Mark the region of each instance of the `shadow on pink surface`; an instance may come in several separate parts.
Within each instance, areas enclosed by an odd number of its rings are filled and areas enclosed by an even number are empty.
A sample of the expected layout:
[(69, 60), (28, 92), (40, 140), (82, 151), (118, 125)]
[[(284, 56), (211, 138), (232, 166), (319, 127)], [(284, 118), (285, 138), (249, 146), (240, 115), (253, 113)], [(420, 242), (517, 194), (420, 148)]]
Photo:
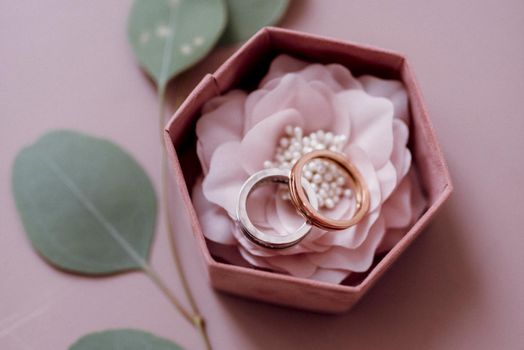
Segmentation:
[(337, 316), (324, 315), (273, 306), (232, 297), (220, 293), (218, 299), (232, 316), (241, 332), (245, 334), (254, 349), (281, 348), (306, 348), (339, 349), (343, 346), (349, 346), (360, 349), (374, 349), (394, 344), (404, 348), (430, 347), (434, 340), (449, 332), (455, 332), (464, 318), (473, 311), (473, 307), (481, 296), (473, 267), (468, 258), (468, 249), (464, 245), (460, 236), (464, 234), (459, 222), (453, 215), (453, 201), (444, 208), (439, 216), (404, 255), (364, 298), (348, 314)]

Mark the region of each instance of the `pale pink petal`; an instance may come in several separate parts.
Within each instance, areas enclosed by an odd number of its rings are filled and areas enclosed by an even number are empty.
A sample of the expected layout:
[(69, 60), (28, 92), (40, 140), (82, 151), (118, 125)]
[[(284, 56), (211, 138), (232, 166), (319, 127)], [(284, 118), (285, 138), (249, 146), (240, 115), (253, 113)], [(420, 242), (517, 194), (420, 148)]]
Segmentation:
[(225, 210), (221, 207), (208, 201), (204, 196), (202, 189), (202, 180), (198, 179), (193, 188), (192, 198), (193, 204), (198, 215), (201, 228), (206, 238), (215, 242), (227, 245), (236, 245), (237, 241), (232, 233), (233, 223)]
[(400, 120), (395, 119), (393, 122), (393, 131), (394, 141), (393, 148), (390, 161), (396, 169), (397, 175), (397, 184), (403, 178), (409, 169), (411, 164), (411, 153), (407, 147), (407, 144), (409, 136), (409, 131), (405, 123)]
[(277, 86), (273, 89), (268, 91), (264, 94), (260, 93), (256, 95), (259, 98), (256, 104), (249, 104), (253, 106), (252, 110), (246, 110), (246, 120), (244, 131), (245, 133), (263, 120), (276, 113), (285, 109), (295, 109), (304, 118), (304, 131), (309, 132), (321, 129), (330, 129), (333, 121), (333, 114), (330, 101), (320, 92), (299, 76), (291, 75), (287, 75), (282, 78)]
[(337, 246), (351, 249), (355, 249), (361, 246), (367, 239), (371, 228), (375, 223), (379, 217), (379, 210), (370, 213), (363, 218), (358, 224), (343, 230), (334, 230), (328, 231), (320, 238), (316, 242), (317, 244), (321, 244), (327, 247)]
[[(426, 208), (427, 202), (417, 178), (414, 170), (411, 170), (408, 176), (404, 178), (397, 190), (398, 194), (395, 193), (392, 197), (399, 196), (394, 200), (388, 200), (384, 205), (384, 218), (389, 228), (383, 240), (377, 250), (377, 253), (385, 252), (393, 248), (407, 232), (410, 228), (420, 217)], [(405, 200), (406, 192), (410, 192), (410, 200), (408, 204)], [(406, 216), (406, 220), (399, 220), (398, 215)], [(407, 226), (402, 227), (402, 223), (408, 222)], [(409, 215), (409, 222), (407, 221)]]
[(398, 118), (408, 124), (409, 115), (408, 98), (407, 93), (402, 82), (395, 80), (388, 80), (368, 75), (365, 75), (358, 78), (362, 85), (364, 90), (369, 94), (373, 96), (382, 97), (389, 99), (393, 103), (395, 112), (394, 113), (395, 118)]
[(380, 205), (382, 200), (380, 183), (371, 160), (366, 152), (359, 147), (354, 145), (350, 145), (345, 148), (344, 152), (348, 158), (357, 169), (366, 181), (366, 185), (370, 195), (370, 212), (375, 210)]
[(289, 256), (277, 255), (272, 257), (266, 260), (272, 267), (281, 270), (285, 271), (294, 276), (298, 277), (307, 278), (311, 276), (316, 270), (317, 266), (308, 259), (306, 255), (302, 254), (295, 254), (297, 255)]
[[(361, 83), (359, 79), (355, 78), (347, 68), (342, 65), (338, 64), (330, 64), (325, 67), (330, 73), (330, 77), (326, 78), (326, 83), (333, 87), (333, 91), (337, 92), (340, 90), (361, 89), (363, 88)], [(338, 89), (336, 85), (331, 82), (332, 78), (338, 85), (341, 89)]]
[(281, 223), (284, 228), (286, 233), (291, 233), (297, 230), (305, 221), (304, 217), (300, 215), (290, 200), (286, 200), (281, 198), (281, 196), (277, 195), (275, 201), (276, 212)]
[(321, 81), (328, 85), (334, 92), (344, 89), (361, 89), (362, 85), (351, 73), (347, 68), (339, 64), (331, 64), (327, 65), (317, 64), (313, 64), (300, 60), (284, 54), (276, 57), (271, 63), (269, 71), (260, 83), (260, 88), (270, 89), (275, 85), (268, 85), (269, 83), (273, 84), (278, 83), (278, 79), (287, 74), (298, 74), (308, 81)]
[(268, 184), (267, 186), (261, 186), (255, 189), (250, 195), (247, 202), (247, 210), (250, 220), (257, 226), (266, 228), (271, 228), (267, 221), (267, 210), (269, 202), (273, 201), (274, 194), (276, 186), (272, 186)]
[(340, 93), (340, 98), (347, 100), (346, 112), (351, 121), (351, 130), (348, 143), (349, 146), (355, 145), (363, 149), (370, 159), (375, 169), (381, 168), (390, 158), (393, 146), (393, 134), (392, 130), (393, 112), (393, 106), (391, 102), (385, 98), (373, 97), (360, 90), (348, 90)]
[(278, 233), (283, 234), (288, 233), (288, 231), (281, 220), (277, 211), (277, 196), (274, 196), (271, 200), (267, 202), (266, 214), (266, 218), (269, 225), (274, 228), (274, 230)]
[(334, 269), (341, 269), (356, 272), (362, 272), (367, 271), (373, 262), (375, 251), (383, 237), (385, 232), (384, 220), (380, 217), (371, 228), (368, 237), (365, 242), (356, 249), (348, 249), (336, 246), (324, 253), (316, 253), (308, 254), (308, 259), (316, 265), (320, 267)]
[(248, 177), (248, 175), (243, 169), (241, 165), (238, 161), (239, 157), (239, 142), (234, 141), (221, 144), (212, 155), (209, 172), (203, 181), (203, 192), (205, 197), (210, 201), (224, 208), (230, 216), (235, 217), (238, 195), (243, 184)]
[(276, 78), (279, 78), (286, 74), (302, 70), (303, 69), (310, 65), (310, 63), (302, 60), (297, 59), (288, 55), (282, 54), (273, 59), (266, 75), (261, 81), (259, 85), (262, 89), (270, 81)]
[(211, 157), (216, 148), (223, 143), (231, 141), (240, 141), (242, 137), (244, 118), (243, 111), (246, 98), (246, 93), (239, 90), (233, 90), (224, 95), (213, 99), (204, 106), (202, 115), (199, 119), (196, 125), (197, 145), (197, 153), (201, 162), (204, 173), (208, 172)]
[(377, 177), (380, 184), (382, 201), (386, 200), (391, 194), (395, 188), (397, 184), (397, 172), (392, 162), (388, 161), (383, 167), (376, 172)]
[(284, 109), (269, 116), (261, 121), (250, 129), (244, 137), (240, 144), (239, 157), (236, 161), (239, 162), (247, 173), (252, 174), (263, 169), (263, 165), (264, 161), (273, 159), (278, 142), (284, 135), (284, 130), (286, 125), (303, 126), (303, 120), (300, 114), (295, 109)]
[(259, 257), (270, 257), (274, 255), (273, 250), (262, 247), (254, 243), (245, 236), (237, 226), (233, 230), (233, 234), (237, 240), (239, 244), (239, 248), (243, 248), (251, 255)]
[(412, 187), (409, 177), (405, 177), (400, 183), (396, 189), (382, 207), (382, 215), (386, 222), (387, 228), (402, 228), (408, 226), (412, 219), (411, 192)]
[(351, 274), (351, 272), (346, 270), (330, 269), (321, 268), (317, 268), (317, 270), (309, 277), (310, 279), (328, 283), (339, 284)]
[(247, 251), (246, 249), (241, 246), (239, 246), (239, 251), (242, 257), (243, 258), (250, 264), (257, 267), (266, 269), (270, 269), (275, 270), (275, 269), (272, 265), (268, 264), (266, 259), (262, 257), (254, 256)]

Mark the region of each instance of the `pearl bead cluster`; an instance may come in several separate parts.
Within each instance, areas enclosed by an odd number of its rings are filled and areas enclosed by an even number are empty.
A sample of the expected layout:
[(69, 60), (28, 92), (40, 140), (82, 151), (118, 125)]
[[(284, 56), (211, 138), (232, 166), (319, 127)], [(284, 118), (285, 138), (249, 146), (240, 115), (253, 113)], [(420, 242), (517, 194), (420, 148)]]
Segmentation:
[[(305, 136), (301, 127), (289, 125), (285, 127), (285, 136), (280, 139), (276, 151), (273, 161), (268, 160), (263, 163), (266, 169), (273, 168), (290, 169), (302, 155), (317, 150), (328, 150), (336, 152), (341, 152), (347, 140), (346, 135), (334, 135), (333, 133), (320, 130), (311, 133)], [(320, 159), (314, 159), (305, 165), (303, 171), (303, 175), (311, 184), (317, 196), (320, 208), (325, 208), (332, 209), (343, 197), (350, 198), (353, 192), (346, 186), (346, 180), (342, 172), (337, 165), (331, 162)], [(286, 189), (282, 188), (279, 192), (283, 199), (290, 200), (289, 193)]]

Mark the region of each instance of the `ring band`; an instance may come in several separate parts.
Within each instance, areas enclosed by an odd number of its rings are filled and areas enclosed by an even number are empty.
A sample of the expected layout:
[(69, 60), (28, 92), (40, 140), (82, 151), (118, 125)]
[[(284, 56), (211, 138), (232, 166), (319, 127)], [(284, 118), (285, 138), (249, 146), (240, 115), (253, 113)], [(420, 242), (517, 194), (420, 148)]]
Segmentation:
[[(324, 150), (320, 150), (307, 153), (300, 158), (293, 166), (291, 172), (289, 185), (292, 202), (299, 211), (310, 223), (318, 227), (326, 229), (341, 230), (348, 228), (356, 224), (365, 216), (369, 209), (370, 205), (370, 199), (369, 192), (363, 177), (353, 164), (346, 159), (343, 155), (332, 151)], [(307, 196), (302, 187), (299, 183), (299, 179), (302, 179), (302, 172), (304, 165), (313, 159), (324, 159), (333, 162), (342, 168), (348, 175), (355, 194), (356, 204), (356, 210), (353, 216), (349, 219), (334, 219), (328, 218), (320, 214), (317, 208), (310, 204), (310, 200), (311, 196)]]
[[(243, 185), (239, 193), (237, 209), (237, 221), (241, 230), (246, 237), (256, 244), (268, 248), (277, 249), (286, 248), (296, 244), (306, 236), (310, 231), (312, 227), (308, 222), (304, 222), (296, 231), (290, 234), (280, 236), (267, 234), (258, 229), (252, 222), (249, 217), (247, 211), (247, 200), (251, 192), (261, 185), (268, 182), (273, 183), (289, 184), (290, 174), (288, 170), (276, 169), (267, 169), (258, 172), (249, 177)], [(318, 209), (318, 202), (314, 191), (306, 179), (301, 179), (300, 187), (311, 208)]]

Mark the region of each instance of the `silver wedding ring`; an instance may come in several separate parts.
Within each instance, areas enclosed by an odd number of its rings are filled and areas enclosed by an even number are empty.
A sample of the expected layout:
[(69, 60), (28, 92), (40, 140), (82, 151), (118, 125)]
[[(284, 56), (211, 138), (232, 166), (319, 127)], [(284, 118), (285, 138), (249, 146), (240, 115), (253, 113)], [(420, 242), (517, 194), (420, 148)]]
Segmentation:
[[(237, 222), (243, 234), (254, 243), (263, 247), (274, 249), (280, 249), (289, 247), (295, 245), (305, 237), (310, 232), (312, 227), (308, 222), (304, 222), (297, 230), (292, 233), (283, 235), (268, 234), (258, 229), (249, 218), (247, 211), (247, 201), (250, 194), (259, 186), (267, 183), (288, 184), (290, 177), (290, 171), (279, 169), (266, 169), (253, 174), (243, 185), (239, 194), (237, 209)], [(305, 178), (301, 178), (301, 185), (304, 189), (308, 198), (309, 202), (313, 208), (318, 209), (318, 203), (316, 195), (309, 183)]]

